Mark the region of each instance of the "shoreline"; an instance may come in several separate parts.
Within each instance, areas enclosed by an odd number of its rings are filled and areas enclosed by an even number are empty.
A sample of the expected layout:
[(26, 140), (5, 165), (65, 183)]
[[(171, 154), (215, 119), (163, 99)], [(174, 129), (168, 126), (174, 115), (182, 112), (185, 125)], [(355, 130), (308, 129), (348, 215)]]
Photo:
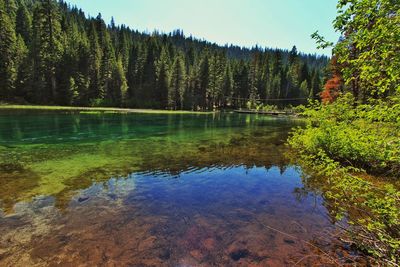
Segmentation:
[(196, 111), (174, 110), (168, 110), (146, 109), (136, 109), (124, 108), (102, 107), (83, 107), (61, 106), (34, 105), (10, 105), (4, 104), (0, 106), (0, 110), (41, 110), (64, 111), (71, 111), (94, 112), (102, 112), (125, 113), (131, 113), (154, 114), (201, 114), (205, 115), (216, 113), (212, 111)]

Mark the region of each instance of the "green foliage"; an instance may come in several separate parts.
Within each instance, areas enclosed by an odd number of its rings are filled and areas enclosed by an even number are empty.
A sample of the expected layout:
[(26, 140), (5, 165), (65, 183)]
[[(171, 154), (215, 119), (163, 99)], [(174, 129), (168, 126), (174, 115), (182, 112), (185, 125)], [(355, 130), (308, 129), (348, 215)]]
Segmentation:
[(400, 46), (400, 2), (396, 0), (340, 0), (338, 6), (339, 14), (335, 21), (334, 28), (345, 37), (334, 47), (334, 53), (338, 59), (338, 63), (342, 65), (341, 70), (346, 84), (350, 86), (355, 95), (361, 99), (365, 100), (368, 96), (377, 96), (381, 98), (400, 92), (400, 58), (399, 54)]
[(390, 106), (383, 102), (374, 105), (366, 104), (354, 106), (355, 100), (352, 95), (346, 94), (341, 97), (334, 103), (330, 105), (324, 105), (317, 102), (314, 102), (311, 108), (307, 109), (303, 114), (307, 117), (308, 124), (306, 128), (297, 131), (295, 136), (299, 138), (302, 137), (307, 149), (306, 153), (315, 153), (321, 149), (333, 159), (345, 165), (349, 164), (378, 174), (389, 172), (395, 174), (397, 170), (400, 170), (400, 126), (399, 119), (400, 113), (399, 104), (393, 100)]
[(364, 178), (366, 174), (373, 174), (384, 175), (388, 178), (398, 179), (400, 174), (400, 112), (398, 99), (394, 98), (389, 102), (378, 101), (373, 104), (355, 105), (355, 98), (350, 94), (342, 95), (334, 104), (325, 105), (318, 102), (312, 102), (310, 107), (306, 109), (303, 114), (306, 118), (307, 127), (295, 130), (289, 142), (299, 156), (301, 164), (312, 171), (309, 172), (325, 177), (324, 181), (314, 186), (323, 192), (337, 219), (346, 218), (350, 224), (350, 235), (358, 246), (375, 256), (399, 263), (400, 257), (398, 253), (400, 246), (400, 191), (389, 182), (382, 185), (377, 185)]
[(400, 247), (400, 191), (394, 186), (390, 184), (378, 185), (361, 177), (365, 174), (360, 170), (352, 167), (344, 167), (339, 163), (333, 160), (322, 150), (311, 154), (307, 154), (307, 145), (301, 146), (299, 142), (304, 141), (304, 135), (295, 135), (290, 142), (297, 150), (301, 154), (296, 154), (296, 162), (307, 168), (309, 176), (305, 177), (305, 186), (323, 193), (332, 216), (338, 225), (345, 224), (341, 226), (346, 229), (349, 236), (358, 248), (366, 252), (387, 265), (394, 266), (399, 263), (400, 259), (399, 251)]
[(7, 9), (6, 1), (0, 0), (0, 66), (0, 98), (6, 99), (12, 95), (14, 90), (16, 77), (17, 73), (17, 66), (15, 60), (17, 47), (16, 46), (17, 42), (17, 38), (14, 29), (14, 23)]
[(311, 36), (316, 42), (318, 44), (317, 48), (320, 49), (324, 49), (330, 47), (331, 47), (335, 44), (332, 42), (327, 41), (324, 37), (320, 35), (318, 31), (315, 31)]
[[(334, 48), (334, 55), (337, 60), (335, 74), (343, 76), (344, 90), (351, 93), (342, 95), (333, 103), (324, 105), (315, 101), (304, 112), (307, 124), (305, 128), (295, 130), (289, 142), (296, 152), (298, 160), (314, 175), (307, 178), (307, 185), (323, 192), (333, 216), (338, 220), (345, 218), (349, 224), (349, 235), (357, 246), (389, 266), (398, 266), (400, 262), (400, 192), (397, 184), (400, 177), (400, 45), (400, 2), (392, 0), (340, 0), (338, 4), (339, 13), (334, 23), (335, 29), (343, 35)], [(331, 46), (316, 32), (313, 37), (321, 47)], [(371, 174), (382, 177), (380, 182), (370, 177)], [(318, 175), (323, 181), (318, 182)]]
[(263, 105), (261, 109), (265, 111), (271, 111), (278, 110), (278, 107), (275, 105)]
[(61, 22), (60, 24), (61, 17), (59, 8), (56, 2), (52, 0), (42, 0), (37, 2), (34, 8), (33, 15), (34, 20), (33, 27), (32, 47), (34, 69), (34, 76), (37, 80), (39, 100), (46, 99), (45, 102), (50, 103), (54, 102), (58, 96), (58, 86), (56, 72), (58, 65), (60, 62), (63, 52)]
[(170, 81), (170, 87), (168, 97), (169, 108), (174, 109), (180, 108), (181, 110), (183, 107), (185, 88), (185, 84), (186, 74), (184, 64), (181, 56), (176, 58), (172, 67), (172, 69)]
[[(185, 37), (180, 29), (168, 35), (156, 33), (150, 35), (132, 30), (123, 25), (118, 26), (113, 19), (111, 24), (107, 26), (100, 13), (96, 18), (88, 17), (79, 9), (71, 7), (63, 1), (47, 0), (27, 1), (1, 0), (0, 6), (0, 96), (2, 101), (39, 104), (64, 105), (93, 105), (144, 108), (203, 110), (243, 107), (250, 98), (253, 103), (260, 102), (259, 99), (288, 98), (295, 96), (317, 96), (321, 87), (319, 83), (311, 94), (310, 88), (299, 87), (306, 79), (309, 85), (312, 73), (322, 79), (322, 70), (327, 64), (328, 58), (313, 55), (299, 54), (295, 48), (292, 54), (285, 50), (261, 48), (248, 49), (234, 46), (223, 47), (204, 41)], [(296, 104), (286, 100), (283, 104)]]

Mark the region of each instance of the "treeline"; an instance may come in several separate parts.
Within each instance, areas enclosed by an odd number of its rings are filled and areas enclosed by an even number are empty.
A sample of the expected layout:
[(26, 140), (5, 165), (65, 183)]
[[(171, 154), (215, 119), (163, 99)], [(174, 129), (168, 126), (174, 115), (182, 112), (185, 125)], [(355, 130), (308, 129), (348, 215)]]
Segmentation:
[(182, 31), (177, 30), (169, 34), (156, 33), (151, 34), (141, 33), (123, 25), (117, 26), (113, 20), (107, 26), (100, 14), (95, 18), (87, 18), (83, 11), (64, 2), (51, 0), (0, 0), (0, 101), (37, 104), (95, 106), (111, 106), (141, 108), (159, 108), (201, 110), (244, 106), (249, 103), (256, 105), (262, 99), (266, 103), (283, 105), (306, 103), (308, 98), (317, 98), (322, 87), (325, 69), (328, 63), (328, 57), (298, 53), (296, 46), (290, 51), (278, 49), (264, 49), (257, 47), (249, 49), (232, 46), (221, 46), (190, 37), (185, 37)]

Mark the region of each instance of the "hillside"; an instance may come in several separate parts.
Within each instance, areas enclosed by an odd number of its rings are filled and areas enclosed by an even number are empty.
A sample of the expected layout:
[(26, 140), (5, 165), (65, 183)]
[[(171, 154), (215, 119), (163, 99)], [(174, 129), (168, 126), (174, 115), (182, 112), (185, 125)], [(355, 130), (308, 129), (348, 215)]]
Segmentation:
[(5, 25), (0, 32), (0, 38), (7, 41), (0, 43), (0, 100), (5, 102), (54, 105), (105, 106), (122, 107), (200, 110), (243, 107), (247, 104), (255, 105), (258, 103), (282, 105), (294, 105), (307, 102), (307, 98), (318, 98), (323, 82), (325, 69), (328, 63), (328, 57), (299, 53), (295, 47), (291, 50), (275, 49), (255, 47), (250, 49), (236, 46), (221, 46), (191, 37), (186, 37), (180, 29), (168, 34), (160, 33), (147, 34), (136, 31), (124, 25), (118, 25), (112, 20), (108, 25), (102, 18), (100, 13), (96, 18), (86, 16), (80, 8), (70, 6), (66, 3), (49, 0), (0, 0), (0, 25)]

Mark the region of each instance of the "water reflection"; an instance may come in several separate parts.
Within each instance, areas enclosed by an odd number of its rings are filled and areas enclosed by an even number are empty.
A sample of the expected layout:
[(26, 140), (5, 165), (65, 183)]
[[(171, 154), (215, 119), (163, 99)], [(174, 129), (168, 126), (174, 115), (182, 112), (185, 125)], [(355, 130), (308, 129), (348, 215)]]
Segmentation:
[(0, 145), (9, 146), (32, 144), (52, 144), (66, 142), (74, 142), (140, 138), (151, 136), (177, 135), (183, 137), (200, 132), (206, 132), (223, 129), (230, 132), (234, 131), (240, 128), (257, 128), (266, 126), (282, 128), (284, 125), (289, 128), (294, 124), (288, 119), (274, 119), (263, 116), (254, 116), (223, 113), (211, 114), (179, 114), (129, 114), (99, 113), (91, 114), (75, 112), (57, 112), (29, 111), (1, 110), (0, 117)]
[[(26, 201), (38, 195), (47, 195), (56, 196), (58, 207), (66, 206), (75, 190), (86, 188), (94, 181), (102, 182), (113, 176), (124, 176), (135, 171), (166, 171), (177, 174), (191, 168), (202, 168), (215, 165), (228, 166), (234, 164), (252, 166), (282, 166), (286, 164), (280, 153), (289, 128), (296, 123), (289, 120), (254, 116), (229, 114), (207, 115), (160, 115), (138, 114), (101, 114), (51, 113), (23, 113), (19, 114), (0, 114), (0, 178), (3, 188), (0, 192), (0, 204), (6, 212), (11, 212), (12, 206), (19, 201)], [(39, 123), (36, 128), (31, 125), (35, 122)], [(9, 123), (10, 127), (3, 127)]]
[(258, 266), (313, 265), (318, 262), (328, 266), (336, 264), (325, 253), (335, 254), (340, 245), (332, 235), (336, 230), (329, 219), (322, 197), (303, 187), (300, 168), (289, 165), (283, 154), (287, 150), (284, 144), (291, 127), (302, 124), (288, 119), (235, 114), (191, 115), (100, 114), (24, 112), (20, 114), (4, 112), (0, 115), (0, 208), (0, 266), (52, 266), (56, 265), (75, 266), (221, 266)]
[[(286, 168), (282, 171), (278, 168), (232, 166), (204, 168), (187, 171), (178, 174), (142, 172), (100, 183), (96, 182), (86, 189), (80, 191), (72, 198), (67, 209), (62, 213), (54, 207), (54, 198), (39, 198), (32, 202), (18, 205), (15, 215), (3, 217), (0, 229), (1, 236), (12, 237), (7, 246), (13, 249), (13, 253), (2, 257), (5, 264), (12, 263), (16, 256), (29, 262), (55, 264), (62, 262), (76, 265), (83, 264), (99, 265), (116, 263), (120, 266), (185, 266), (214, 265), (257, 264), (261, 266), (293, 264), (313, 250), (305, 241), (323, 238), (323, 231), (332, 231), (332, 226), (324, 215), (326, 211), (320, 197), (311, 194), (300, 200), (295, 197), (294, 190), (301, 185), (299, 170), (293, 167)], [(20, 247), (21, 243), (32, 248), (31, 254)], [(270, 229), (277, 229), (284, 234)]]

